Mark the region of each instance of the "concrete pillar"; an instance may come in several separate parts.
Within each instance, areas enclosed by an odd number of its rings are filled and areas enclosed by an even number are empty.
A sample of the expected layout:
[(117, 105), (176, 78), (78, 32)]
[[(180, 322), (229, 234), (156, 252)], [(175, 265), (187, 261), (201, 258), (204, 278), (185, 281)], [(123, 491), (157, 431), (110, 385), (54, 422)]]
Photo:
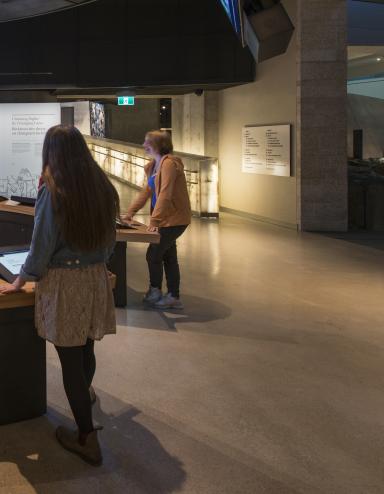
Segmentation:
[(298, 43), (297, 80), (297, 196), (299, 228), (304, 231), (346, 231), (348, 222), (347, 203), (348, 196), (347, 171), (347, 98), (346, 90), (347, 74), (347, 0), (298, 0), (297, 37)]
[(91, 135), (90, 111), (90, 101), (77, 101), (75, 102), (61, 103), (62, 107), (74, 107), (74, 125), (79, 129), (82, 134), (87, 135)]
[(204, 121), (205, 127), (204, 152), (206, 156), (214, 157), (218, 157), (218, 139), (219, 131), (218, 133), (219, 123), (218, 115), (219, 101), (219, 91), (207, 91), (204, 93), (205, 103), (205, 117)]
[(171, 119), (172, 123), (172, 138), (174, 149), (177, 151), (183, 151), (183, 118), (184, 96), (176, 96), (172, 98), (172, 115)]
[(189, 94), (184, 96), (183, 128), (183, 151), (191, 154), (204, 155), (204, 141), (205, 137), (204, 128), (204, 114), (205, 110), (204, 99), (202, 96), (198, 96), (194, 94)]
[(218, 157), (218, 92), (208, 91), (199, 96), (192, 94), (177, 96), (172, 98), (172, 130), (173, 142), (175, 150), (193, 154)]

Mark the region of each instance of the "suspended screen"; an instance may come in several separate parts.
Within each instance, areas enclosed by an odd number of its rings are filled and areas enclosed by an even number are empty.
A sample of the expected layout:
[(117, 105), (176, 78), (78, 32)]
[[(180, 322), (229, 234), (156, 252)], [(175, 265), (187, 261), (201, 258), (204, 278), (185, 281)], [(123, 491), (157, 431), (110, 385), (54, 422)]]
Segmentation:
[(241, 17), (240, 10), (240, 0), (220, 0), (220, 1), (226, 12), (232, 24), (232, 25), (239, 37), (242, 37)]

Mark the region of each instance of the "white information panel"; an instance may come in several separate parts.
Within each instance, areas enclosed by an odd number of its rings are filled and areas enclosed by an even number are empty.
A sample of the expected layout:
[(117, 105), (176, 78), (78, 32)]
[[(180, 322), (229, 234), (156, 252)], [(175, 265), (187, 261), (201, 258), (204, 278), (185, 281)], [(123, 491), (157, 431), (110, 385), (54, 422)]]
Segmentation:
[(30, 103), (26, 104), (0, 104), (0, 195), (8, 197), (15, 195), (30, 197), (37, 197), (37, 187), (42, 165), (42, 146), (46, 132), (51, 126), (60, 124), (61, 118), (60, 104), (54, 103)]
[(290, 147), (291, 135), (291, 125), (276, 125), (274, 126), (247, 126), (243, 127), (242, 141), (243, 147), (242, 168), (242, 172), (282, 176), (290, 176), (290, 168), (291, 151)]

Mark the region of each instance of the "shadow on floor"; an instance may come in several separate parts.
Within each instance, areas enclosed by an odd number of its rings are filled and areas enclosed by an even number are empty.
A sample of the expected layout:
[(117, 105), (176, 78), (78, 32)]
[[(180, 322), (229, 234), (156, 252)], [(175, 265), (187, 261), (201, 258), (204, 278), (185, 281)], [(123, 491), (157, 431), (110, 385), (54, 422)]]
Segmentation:
[(384, 232), (357, 231), (351, 231), (343, 233), (321, 233), (321, 235), (331, 238), (335, 239), (340, 240), (362, 246), (384, 251)]
[[(120, 471), (128, 485), (134, 483), (139, 492), (164, 494), (171, 493), (180, 489), (187, 477), (181, 461), (167, 452), (153, 433), (134, 419), (141, 414), (140, 410), (124, 403), (112, 396), (97, 390), (98, 399), (94, 407), (94, 419), (104, 427), (102, 434), (106, 449), (105, 464)], [(107, 454), (113, 451), (114, 455)], [(108, 409), (108, 414), (103, 410)]]
[(177, 331), (177, 324), (194, 322), (201, 323), (229, 318), (232, 314), (232, 310), (229, 306), (217, 301), (192, 295), (183, 295), (182, 299), (184, 306), (184, 310), (167, 310), (161, 311), (149, 306), (144, 305), (142, 302), (143, 293), (136, 291), (127, 286), (127, 297), (128, 303), (126, 309), (116, 309), (117, 324), (121, 326), (131, 326), (161, 330), (173, 331)]
[[(94, 409), (94, 420), (105, 427), (100, 434), (104, 457), (104, 466), (96, 468), (88, 465), (79, 458), (61, 448), (55, 438), (55, 429), (60, 423), (74, 428), (73, 422), (54, 408), (50, 407), (46, 416), (37, 419), (0, 427), (1, 438), (0, 455), (0, 485), (7, 488), (6, 492), (35, 492), (41, 494), (57, 492), (80, 493), (86, 489), (101, 492), (148, 494), (168, 494), (179, 490), (185, 481), (186, 476), (182, 463), (166, 451), (156, 437), (146, 428), (135, 420), (140, 411), (103, 392), (101, 398), (103, 405), (113, 412), (106, 413), (101, 409), (99, 399)], [(24, 491), (20, 488), (23, 484), (20, 478), (20, 473), (25, 479)], [(28, 486), (33, 486), (33, 491)]]

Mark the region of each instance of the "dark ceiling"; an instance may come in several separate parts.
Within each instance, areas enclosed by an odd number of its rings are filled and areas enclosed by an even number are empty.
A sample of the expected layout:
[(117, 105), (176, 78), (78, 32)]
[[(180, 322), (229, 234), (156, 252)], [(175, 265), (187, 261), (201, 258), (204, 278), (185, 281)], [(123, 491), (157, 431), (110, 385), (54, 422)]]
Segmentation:
[[(110, 95), (125, 88), (140, 94), (170, 94), (185, 93), (200, 89), (218, 89), (253, 81), (255, 74), (255, 63), (247, 48), (242, 47), (219, 0), (100, 0), (91, 2), (81, 2), (82, 8), (68, 8), (59, 12), (1, 24), (0, 35), (0, 91), (24, 90), (31, 91), (48, 91), (51, 96), (77, 95), (86, 98), (88, 94)], [(0, 9), (16, 4), (33, 4), (35, 0), (16, 0), (6, 3), (0, 0)], [(44, 4), (60, 8), (58, 0), (39, 1)]]
[(0, 22), (7, 22), (19, 19), (21, 19), (59, 11), (83, 5), (98, 0), (0, 0)]
[(384, 1), (358, 0), (348, 0), (348, 45), (361, 45), (365, 46), (370, 45), (379, 46), (384, 44)]

